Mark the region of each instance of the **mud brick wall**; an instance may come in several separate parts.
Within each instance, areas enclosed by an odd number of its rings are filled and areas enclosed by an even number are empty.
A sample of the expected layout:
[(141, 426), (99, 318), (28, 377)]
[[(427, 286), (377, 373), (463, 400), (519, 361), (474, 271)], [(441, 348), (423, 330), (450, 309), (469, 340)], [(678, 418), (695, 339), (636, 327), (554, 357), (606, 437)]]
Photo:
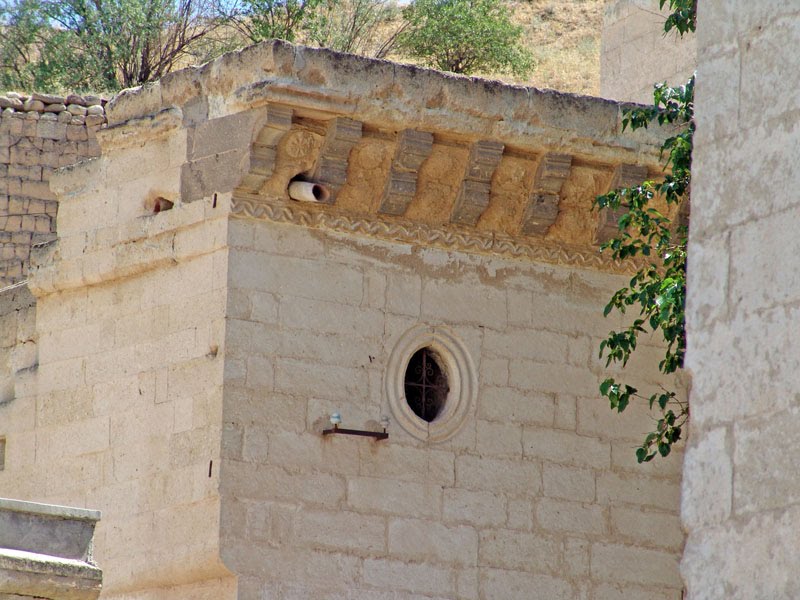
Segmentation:
[(104, 100), (97, 96), (59, 96), (40, 94), (24, 95), (11, 92), (0, 96), (0, 288), (24, 280), (29, 265), (32, 246), (54, 240), (57, 204), (48, 184), (55, 169), (100, 155), (95, 133), (105, 124)]

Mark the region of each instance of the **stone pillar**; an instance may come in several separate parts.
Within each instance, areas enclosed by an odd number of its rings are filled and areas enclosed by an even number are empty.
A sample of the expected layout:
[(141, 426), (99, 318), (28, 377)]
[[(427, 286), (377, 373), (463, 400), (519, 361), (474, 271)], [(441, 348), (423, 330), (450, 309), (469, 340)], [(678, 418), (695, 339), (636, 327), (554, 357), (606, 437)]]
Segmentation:
[(800, 550), (796, 539), (800, 524), (800, 479), (795, 451), (800, 441), (800, 391), (798, 384), (800, 341), (795, 329), (800, 316), (800, 197), (797, 193), (800, 177), (796, 164), (800, 133), (800, 68), (800, 7), (793, 3), (705, 0), (699, 4), (698, 37), (700, 62), (696, 100), (697, 124), (688, 273), (688, 368), (693, 375), (691, 428), (682, 489), (682, 521), (689, 535), (681, 568), (690, 599), (716, 600), (797, 598), (800, 593)]
[(98, 511), (5, 499), (0, 498), (0, 599), (19, 600), (95, 600), (99, 595), (102, 582), (102, 571), (92, 562), (92, 544), (95, 526), (100, 517)]

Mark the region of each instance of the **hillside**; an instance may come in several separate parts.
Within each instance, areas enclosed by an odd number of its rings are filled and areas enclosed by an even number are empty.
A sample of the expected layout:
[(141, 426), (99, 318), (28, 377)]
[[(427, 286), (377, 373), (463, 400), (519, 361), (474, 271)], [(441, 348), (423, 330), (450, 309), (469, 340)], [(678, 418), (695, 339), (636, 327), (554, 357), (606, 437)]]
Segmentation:
[[(479, 76), (525, 85), (590, 95), (599, 95), (600, 85), (600, 46), (605, 0), (509, 0), (509, 4), (514, 12), (514, 21), (525, 29), (524, 44), (533, 55), (535, 67), (527, 77), (522, 78), (490, 72), (475, 73)], [(394, 51), (387, 58), (401, 62), (415, 62)], [(397, 25), (392, 23), (387, 30)]]
[(536, 67), (526, 81), (518, 81), (508, 77), (503, 80), (577, 93), (599, 95), (600, 65), (600, 41), (602, 29), (604, 0), (522, 0), (513, 3), (516, 19), (526, 30), (526, 45), (535, 57)]

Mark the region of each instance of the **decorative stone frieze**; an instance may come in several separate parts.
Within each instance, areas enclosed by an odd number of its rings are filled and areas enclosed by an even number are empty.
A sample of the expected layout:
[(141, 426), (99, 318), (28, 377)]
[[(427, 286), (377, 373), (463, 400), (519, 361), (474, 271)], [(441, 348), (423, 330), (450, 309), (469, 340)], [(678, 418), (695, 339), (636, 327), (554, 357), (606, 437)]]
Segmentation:
[(534, 243), (511, 236), (475, 231), (468, 233), (455, 227), (434, 227), (414, 222), (365, 218), (357, 218), (289, 205), (275, 204), (250, 199), (234, 198), (231, 209), (234, 216), (303, 226), (312, 228), (366, 236), (405, 243), (418, 244), (471, 253), (491, 254), (513, 258), (583, 268), (599, 269), (622, 273), (634, 272), (639, 264), (631, 260), (620, 262), (610, 260), (607, 256), (591, 249), (587, 250), (563, 245)]

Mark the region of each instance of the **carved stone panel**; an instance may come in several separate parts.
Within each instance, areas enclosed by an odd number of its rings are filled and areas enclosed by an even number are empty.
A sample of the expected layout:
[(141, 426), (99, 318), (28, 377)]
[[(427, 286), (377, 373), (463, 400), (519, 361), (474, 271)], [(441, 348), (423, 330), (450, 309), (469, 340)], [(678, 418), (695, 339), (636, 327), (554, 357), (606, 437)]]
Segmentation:
[(534, 181), (533, 190), (524, 214), (521, 230), (524, 235), (545, 235), (550, 227), (555, 221), (558, 215), (561, 190), (570, 173), (572, 162), (572, 156), (566, 154), (548, 153), (540, 161)]
[(328, 127), (325, 139), (311, 175), (311, 181), (329, 186), (331, 194), (329, 203), (334, 203), (338, 193), (346, 181), (350, 152), (362, 137), (362, 122), (340, 117), (331, 121)]
[(392, 165), (386, 185), (379, 210), (382, 214), (404, 215), (416, 192), (417, 186), (418, 169), (431, 153), (433, 144), (433, 137), (431, 133), (408, 129), (402, 132), (399, 137)]
[(474, 226), (489, 204), (491, 187), (491, 179), (500, 162), (504, 149), (504, 144), (494, 141), (484, 140), (474, 144), (471, 149), (464, 180), (459, 191), (452, 213), (450, 221), (454, 223)]
[(285, 134), (291, 129), (293, 110), (289, 108), (273, 105), (269, 105), (267, 109), (267, 122), (258, 135), (251, 148), (250, 169), (248, 173), (240, 184), (240, 188), (249, 192), (258, 193), (266, 182), (273, 174), (276, 164), (278, 144)]

